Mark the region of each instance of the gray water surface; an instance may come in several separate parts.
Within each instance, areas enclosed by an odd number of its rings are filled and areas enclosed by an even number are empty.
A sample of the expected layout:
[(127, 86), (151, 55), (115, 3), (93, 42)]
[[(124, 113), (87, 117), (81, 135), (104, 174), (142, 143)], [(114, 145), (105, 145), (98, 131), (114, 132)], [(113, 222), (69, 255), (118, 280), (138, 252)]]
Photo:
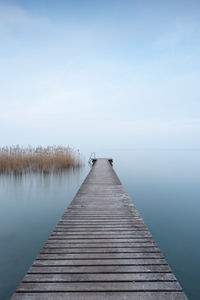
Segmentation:
[(160, 151), (156, 150), (152, 151), (148, 150), (134, 151), (127, 150), (127, 151), (116, 152), (113, 154), (115, 161), (114, 167), (118, 174), (127, 191), (133, 200), (136, 206), (172, 269), (187, 295), (189, 299), (194, 300), (200, 299), (200, 151), (182, 150), (164, 150)]
[(59, 174), (52, 174), (43, 176), (39, 174), (30, 174), (17, 177), (0, 175), (0, 266), (0, 300), (8, 300), (14, 292), (43, 246), (45, 242), (73, 198), (84, 178), (88, 172), (88, 167)]
[[(168, 150), (127, 150), (121, 151), (113, 150), (107, 151), (103, 150), (98, 152), (97, 156), (114, 157), (114, 168), (123, 184), (133, 200), (136, 206), (186, 293), (189, 299), (196, 300), (200, 299), (200, 287), (199, 283), (200, 273), (200, 236), (199, 232), (200, 228), (200, 151), (178, 150), (174, 151)], [(89, 170), (87, 166), (78, 171), (46, 176), (34, 175), (28, 175), (20, 177), (0, 176), (0, 182), (0, 299), (5, 300), (9, 299), (27, 271), (60, 218), (71, 201)]]

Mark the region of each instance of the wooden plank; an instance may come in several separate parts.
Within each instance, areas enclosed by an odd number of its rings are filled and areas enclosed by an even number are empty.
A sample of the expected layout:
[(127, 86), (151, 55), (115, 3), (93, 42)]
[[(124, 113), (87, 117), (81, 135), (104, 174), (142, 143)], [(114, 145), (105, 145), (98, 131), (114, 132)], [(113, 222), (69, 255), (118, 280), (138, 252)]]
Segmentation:
[(157, 258), (163, 258), (163, 255), (160, 253), (115, 253), (91, 254), (92, 253), (87, 254), (83, 253), (79, 254), (62, 254), (58, 253), (50, 254), (51, 253), (47, 254), (40, 253), (38, 257), (38, 259), (55, 259), (53, 260), (60, 259), (113, 259), (126, 259), (126, 258), (130, 259), (141, 258), (139, 259), (150, 258), (154, 259)]
[(121, 281), (119, 282), (128, 281), (163, 281), (176, 281), (174, 274), (170, 273), (109, 273), (93, 274), (87, 273), (89, 274), (27, 274), (23, 280), (24, 284), (26, 282), (97, 282), (101, 281), (103, 282), (107, 281), (112, 282)]
[(75, 239), (69, 238), (65, 238), (61, 237), (61, 238), (56, 237), (54, 238), (50, 237), (48, 240), (48, 243), (54, 243), (76, 244), (80, 243), (84, 244), (99, 243), (103, 244), (110, 243), (148, 243), (153, 242), (153, 239), (149, 237), (140, 237), (118, 238), (113, 238), (111, 239), (110, 237), (106, 238), (89, 238), (91, 239), (85, 238), (73, 238)]
[(152, 237), (142, 218), (129, 197), (109, 162), (105, 159), (98, 159), (67, 210), (63, 215), (27, 274), (12, 299), (16, 300), (39, 299), (101, 300), (106, 299), (147, 300), (176, 300), (187, 299), (170, 268)]
[(110, 224), (114, 223), (121, 224), (125, 224), (123, 223), (129, 224), (133, 224), (137, 225), (138, 223), (140, 224), (144, 224), (144, 221), (140, 218), (131, 218), (123, 220), (124, 219), (120, 218), (117, 220), (112, 220), (109, 218), (105, 218), (104, 220), (100, 219), (96, 220), (98, 219), (91, 220), (87, 219), (75, 220), (74, 218), (70, 219), (66, 217), (67, 218), (62, 218), (59, 223), (67, 223), (71, 224), (72, 223), (76, 223), (80, 222), (87, 223), (87, 222), (91, 224), (92, 223), (98, 223), (102, 224), (102, 222), (104, 222)]
[(147, 231), (148, 230), (144, 227), (133, 228), (129, 227), (124, 227), (126, 228), (120, 227), (110, 227), (104, 228), (103, 226), (101, 227), (85, 227), (81, 226), (77, 227), (69, 227), (57, 226), (53, 232), (53, 233), (60, 232), (65, 232), (77, 234), (82, 233), (82, 232), (85, 233), (89, 234), (93, 232), (96, 233), (102, 233), (106, 232), (113, 233), (124, 233), (128, 234), (136, 232), (145, 231)]
[(109, 222), (105, 222), (105, 224), (102, 222), (69, 222), (71, 223), (65, 222), (61, 222), (63, 223), (59, 223), (55, 229), (58, 227), (71, 228), (84, 228), (91, 228), (91, 231), (93, 227), (94, 228), (98, 229), (99, 228), (112, 229), (112, 227), (115, 231), (115, 228), (123, 228), (136, 229), (136, 230), (142, 228), (146, 229), (146, 226), (142, 223), (133, 224), (120, 222), (121, 223)]
[(171, 291), (165, 292), (160, 291), (156, 292), (126, 292), (121, 292), (88, 292), (90, 293), (84, 292), (77, 292), (69, 293), (71, 292), (48, 293), (50, 292), (42, 293), (17, 293), (13, 296), (12, 300), (53, 300), (57, 299), (58, 300), (72, 300), (70, 299), (79, 300), (106, 300), (104, 299), (111, 300), (123, 300), (121, 299), (130, 300), (187, 300), (187, 298), (183, 292), (175, 292)]
[(133, 231), (127, 230), (115, 230), (104, 231), (106, 230), (98, 231), (100, 230), (92, 231), (94, 230), (88, 231), (89, 230), (83, 231), (85, 230), (79, 231), (62, 230), (64, 229), (60, 230), (54, 230), (51, 235), (51, 237), (56, 236), (70, 236), (70, 237), (75, 235), (76, 237), (86, 235), (86, 236), (90, 235), (90, 237), (94, 236), (98, 236), (98, 237), (110, 235), (113, 236), (125, 236), (123, 235), (132, 236), (130, 235), (136, 236), (140, 236), (144, 235), (147, 236), (151, 236), (147, 230), (131, 230)]
[(166, 265), (136, 265), (132, 266), (128, 265), (128, 266), (124, 265), (118, 266), (119, 265), (107, 266), (108, 265), (100, 266), (59, 266), (61, 267), (55, 266), (51, 266), (53, 267), (42, 265), (44, 266), (37, 266), (33, 265), (30, 269), (28, 273), (39, 273), (37, 274), (47, 273), (51, 274), (52, 273), (75, 273), (73, 274), (82, 273), (134, 273), (136, 272), (141, 273), (146, 272), (144, 273), (153, 272), (153, 273), (158, 272), (162, 273), (165, 272), (171, 272), (170, 266)]
[(77, 221), (73, 220), (67, 220), (65, 221), (61, 221), (57, 224), (60, 225), (70, 225), (70, 226), (78, 224), (76, 225), (103, 225), (114, 226), (119, 225), (117, 226), (131, 225), (129, 226), (144, 225), (145, 227), (145, 224), (141, 221), (140, 220), (136, 222), (132, 221), (121, 221), (123, 220), (117, 221), (113, 221), (109, 220), (103, 221), (95, 221), (81, 220)]
[(92, 209), (70, 209), (70, 206), (67, 211), (67, 212), (63, 214), (64, 216), (71, 215), (81, 214), (82, 215), (96, 215), (94, 216), (101, 214), (99, 215), (107, 216), (111, 215), (122, 216), (132, 215), (134, 211), (135, 214), (136, 212), (136, 208), (129, 210), (131, 209), (123, 209), (123, 206), (117, 208), (117, 210), (114, 208), (107, 209), (107, 206), (105, 206), (105, 208), (98, 209), (98, 207), (96, 210)]
[(108, 217), (104, 216), (81, 216), (75, 215), (77, 216), (73, 216), (69, 215), (71, 216), (62, 217), (62, 220), (78, 220), (97, 221), (102, 221), (106, 220), (107, 222), (108, 218), (110, 222), (111, 221), (129, 221), (129, 220), (131, 221), (136, 220), (134, 221), (140, 220), (140, 217), (135, 216), (125, 217), (109, 216), (109, 218)]
[(151, 239), (151, 235), (147, 232), (136, 232), (129, 234), (120, 234), (122, 233), (112, 234), (104, 232), (103, 234), (99, 233), (89, 233), (85, 234), (83, 233), (79, 234), (67, 233), (69, 232), (63, 233), (57, 232), (56, 234), (52, 233), (50, 237), (49, 236), (49, 240), (56, 239), (66, 239), (71, 240), (75, 239), (77, 240), (81, 239), (90, 242), (91, 238), (93, 240), (102, 240), (108, 239), (112, 242), (114, 240), (118, 239), (118, 240), (122, 239), (128, 241), (126, 240), (137, 239)]
[(68, 292), (77, 291), (81, 292), (88, 291), (94, 292), (97, 291), (105, 291), (109, 292), (114, 291), (153, 291), (157, 290), (170, 291), (168, 290), (177, 291), (181, 291), (180, 285), (176, 282), (130, 282), (93, 282), (92, 284), (87, 282), (81, 283), (83, 282), (67, 283), (69, 284), (61, 283), (56, 283), (52, 282), (50, 283), (23, 283), (19, 286), (18, 291), (27, 291), (25, 292), (34, 291), (40, 292), (45, 291), (64, 291)]
[(98, 259), (86, 260), (88, 259), (80, 260), (55, 260), (51, 260), (45, 259), (47, 260), (36, 259), (33, 264), (33, 266), (69, 266), (87, 266), (91, 265), (95, 266), (118, 265), (116, 266), (125, 265), (163, 265), (167, 264), (165, 260), (166, 259), (102, 259)]
[(101, 243), (97, 242), (83, 243), (74, 242), (76, 243), (70, 243), (67, 241), (63, 241), (61, 240), (57, 241), (53, 241), (49, 242), (49, 239), (45, 245), (45, 248), (53, 248), (57, 247), (58, 248), (65, 247), (72, 248), (102, 248), (106, 247), (113, 248), (119, 247), (130, 248), (151, 247), (153, 247), (157, 245), (152, 241), (137, 240), (134, 242), (128, 242), (130, 243), (124, 242), (119, 242), (121, 241), (115, 242), (105, 242)]
[(122, 248), (118, 247), (106, 248), (70, 248), (66, 247), (62, 248), (45, 248), (45, 247), (41, 250), (40, 254), (55, 253), (75, 254), (76, 253), (83, 254), (88, 253), (93, 254), (98, 253), (102, 254), (103, 253), (128, 253), (138, 253), (140, 254), (145, 253), (160, 253), (160, 250), (156, 247), (144, 247), (132, 248), (134, 247), (128, 248)]
[(70, 211), (62, 215), (65, 217), (75, 217), (79, 216), (84, 217), (92, 217), (103, 218), (107, 217), (120, 218), (131, 218), (129, 217), (140, 216), (138, 215), (140, 214), (135, 211), (127, 211), (119, 213), (117, 213), (113, 211), (108, 212), (105, 206), (105, 210), (101, 211), (95, 211), (97, 212), (89, 211), (85, 212), (77, 211)]

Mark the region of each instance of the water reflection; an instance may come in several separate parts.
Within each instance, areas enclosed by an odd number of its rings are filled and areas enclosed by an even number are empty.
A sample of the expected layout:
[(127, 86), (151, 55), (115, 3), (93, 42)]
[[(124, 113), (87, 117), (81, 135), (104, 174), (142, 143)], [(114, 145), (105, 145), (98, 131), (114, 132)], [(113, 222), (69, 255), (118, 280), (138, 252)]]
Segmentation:
[(112, 151), (104, 152), (104, 157), (114, 157), (114, 167), (121, 180), (154, 237), (181, 284), (189, 299), (195, 300), (200, 298), (200, 287), (199, 283), (200, 273), (200, 260), (199, 256), (200, 250), (200, 240), (199, 236), (200, 222), (200, 151), (176, 150), (125, 150), (123, 151)]
[(47, 238), (57, 223), (63, 213), (73, 198), (77, 190), (88, 172), (87, 166), (80, 169), (71, 169), (61, 173), (43, 175), (39, 174), (24, 174), (23, 176), (3, 175), (0, 176), (0, 246), (0, 299), (4, 300), (9, 299), (13, 293), (34, 259), (39, 252)]
[[(190, 299), (198, 299), (200, 294), (199, 280), (200, 276), (200, 261), (199, 257), (200, 247), (199, 231), (200, 225), (200, 151), (195, 151), (114, 151), (99, 151), (101, 156), (114, 158), (114, 168), (123, 184), (133, 200), (162, 251)], [(1, 245), (0, 252), (0, 299), (5, 300), (15, 291), (16, 287), (29, 267), (75, 194), (88, 171), (87, 166), (78, 172), (74, 171), (53, 175), (42, 176), (37, 174), (18, 177), (0, 176), (0, 241)]]

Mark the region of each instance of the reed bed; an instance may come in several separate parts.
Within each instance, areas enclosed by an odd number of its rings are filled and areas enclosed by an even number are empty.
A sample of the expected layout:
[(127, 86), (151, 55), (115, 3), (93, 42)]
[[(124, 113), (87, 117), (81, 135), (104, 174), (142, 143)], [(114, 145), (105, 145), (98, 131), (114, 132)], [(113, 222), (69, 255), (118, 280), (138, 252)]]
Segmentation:
[(76, 168), (81, 167), (82, 163), (79, 152), (71, 148), (67, 147), (55, 146), (41, 147), (34, 147), (30, 146), (25, 148), (18, 146), (14, 146), (10, 147), (4, 147), (0, 148), (0, 175), (5, 173), (10, 174), (21, 174), (31, 172), (37, 172), (45, 174), (50, 173), (58, 172), (64, 170), (72, 168)]

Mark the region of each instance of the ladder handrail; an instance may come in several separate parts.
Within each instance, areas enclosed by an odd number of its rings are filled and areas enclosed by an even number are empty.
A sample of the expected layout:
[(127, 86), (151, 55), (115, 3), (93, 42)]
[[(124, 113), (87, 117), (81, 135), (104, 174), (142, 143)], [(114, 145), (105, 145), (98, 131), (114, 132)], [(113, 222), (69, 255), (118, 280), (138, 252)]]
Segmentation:
[(92, 160), (96, 158), (96, 156), (95, 152), (92, 152), (88, 161), (88, 164), (92, 165)]

